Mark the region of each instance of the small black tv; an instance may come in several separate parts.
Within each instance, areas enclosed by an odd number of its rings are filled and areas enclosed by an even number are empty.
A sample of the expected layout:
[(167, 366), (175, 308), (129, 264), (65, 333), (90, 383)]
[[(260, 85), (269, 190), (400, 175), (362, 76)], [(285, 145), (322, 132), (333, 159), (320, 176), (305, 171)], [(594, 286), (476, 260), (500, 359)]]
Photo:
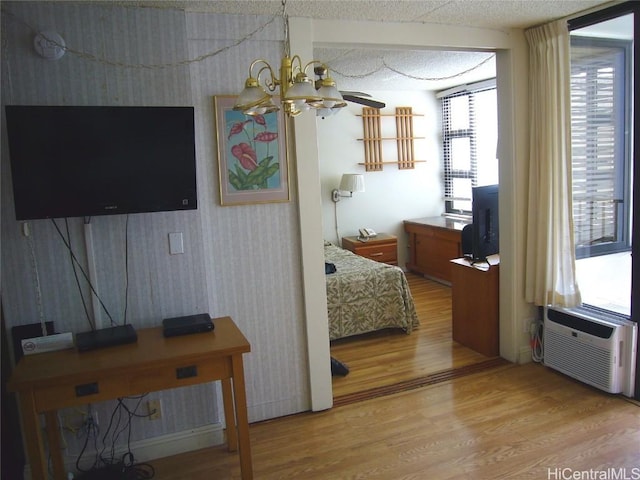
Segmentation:
[(197, 209), (194, 113), (194, 107), (104, 106), (41, 106), (9, 105), (5, 108), (16, 218), (20, 220), (122, 214)]
[(472, 187), (472, 260), (476, 262), (485, 262), (488, 256), (499, 253), (499, 189), (498, 185), (490, 185), (486, 186)]

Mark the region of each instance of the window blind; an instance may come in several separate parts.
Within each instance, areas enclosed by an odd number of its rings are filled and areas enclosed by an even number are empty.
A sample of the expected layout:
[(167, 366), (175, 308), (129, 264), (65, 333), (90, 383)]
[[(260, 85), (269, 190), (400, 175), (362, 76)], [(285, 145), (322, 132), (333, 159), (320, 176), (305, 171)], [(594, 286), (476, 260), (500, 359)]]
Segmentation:
[(469, 213), (471, 209), (472, 186), (497, 183), (498, 171), (496, 156), (497, 138), (497, 112), (495, 80), (444, 93), (440, 95), (442, 131), (444, 190), (445, 210), (450, 213)]

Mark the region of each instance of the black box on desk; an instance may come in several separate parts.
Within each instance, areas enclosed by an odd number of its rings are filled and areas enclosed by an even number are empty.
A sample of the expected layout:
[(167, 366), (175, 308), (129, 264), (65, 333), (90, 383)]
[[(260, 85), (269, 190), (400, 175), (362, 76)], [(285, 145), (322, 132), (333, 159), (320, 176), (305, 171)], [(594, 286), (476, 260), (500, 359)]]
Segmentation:
[(167, 318), (163, 320), (163, 333), (165, 337), (169, 337), (208, 332), (214, 330), (214, 325), (209, 314), (204, 313), (200, 314), (197, 314), (179, 317)]

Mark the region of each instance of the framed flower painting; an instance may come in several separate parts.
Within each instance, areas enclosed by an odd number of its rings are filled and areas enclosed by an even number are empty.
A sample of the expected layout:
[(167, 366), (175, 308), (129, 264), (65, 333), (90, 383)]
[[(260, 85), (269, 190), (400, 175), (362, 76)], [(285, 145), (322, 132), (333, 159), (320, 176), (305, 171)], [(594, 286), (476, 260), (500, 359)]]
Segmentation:
[(218, 151), (218, 160), (220, 187), (220, 202), (222, 206), (278, 202), (285, 202), (289, 200), (289, 184), (284, 123), (280, 112), (274, 112), (261, 115), (250, 116), (233, 110), (236, 96), (214, 96), (214, 103)]

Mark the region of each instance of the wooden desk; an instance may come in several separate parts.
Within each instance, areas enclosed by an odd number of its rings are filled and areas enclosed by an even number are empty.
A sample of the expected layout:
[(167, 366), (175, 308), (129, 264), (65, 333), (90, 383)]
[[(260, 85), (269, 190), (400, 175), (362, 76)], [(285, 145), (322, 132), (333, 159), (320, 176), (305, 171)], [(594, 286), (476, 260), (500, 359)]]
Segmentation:
[(21, 358), (8, 383), (9, 389), (18, 393), (22, 412), (23, 430), (33, 480), (47, 480), (47, 457), (44, 449), (39, 414), (44, 413), (47, 427), (47, 435), (55, 480), (66, 480), (56, 410), (63, 408), (155, 391), (221, 380), (229, 451), (239, 450), (242, 478), (248, 480), (253, 478), (242, 354), (250, 351), (250, 344), (230, 317), (214, 318), (215, 331), (169, 338), (163, 336), (161, 327), (138, 330), (138, 343), (81, 353), (73, 349), (27, 356)]
[(408, 236), (408, 260), (405, 267), (410, 271), (418, 273), (445, 284), (451, 284), (451, 266), (450, 261), (463, 255), (461, 244), (461, 232), (465, 224), (464, 222), (440, 216), (409, 220), (404, 220), (404, 229)]

